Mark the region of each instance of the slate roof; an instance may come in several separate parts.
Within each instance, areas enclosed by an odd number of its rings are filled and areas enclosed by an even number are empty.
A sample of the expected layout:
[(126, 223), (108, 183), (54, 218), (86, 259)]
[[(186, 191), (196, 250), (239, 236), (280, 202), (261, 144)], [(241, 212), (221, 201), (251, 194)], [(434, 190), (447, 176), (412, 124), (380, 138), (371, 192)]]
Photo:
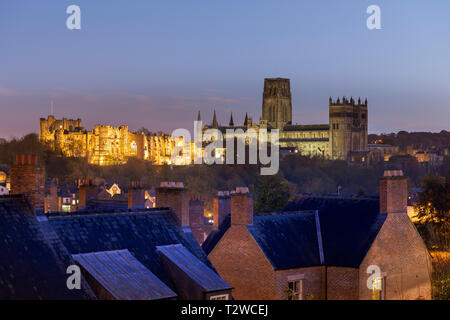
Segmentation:
[(153, 300), (170, 298), (174, 298), (178, 295), (165, 285), (165, 284), (146, 268), (127, 250), (110, 251), (89, 253), (73, 255), (74, 260), (92, 277), (113, 296), (117, 299), (124, 300)]
[(96, 199), (92, 199), (88, 201), (87, 205), (87, 209), (93, 211), (98, 210), (96, 211), (114, 210), (118, 210), (122, 211), (128, 209), (128, 201), (126, 200), (118, 200), (114, 199), (106, 200)]
[(318, 241), (318, 236), (316, 228), (315, 214), (310, 212), (296, 214), (259, 216), (254, 219), (254, 224), (248, 227), (248, 229), (274, 268), (275, 269), (285, 269), (312, 266), (321, 265)]
[(284, 211), (311, 210), (318, 210), (322, 236), (325, 264), (335, 266), (359, 267), (359, 266), (386, 219), (386, 215), (379, 213), (379, 200), (376, 198), (324, 198), (320, 197), (301, 198), (294, 200), (285, 207)]
[(69, 290), (66, 285), (67, 276), (66, 269), (69, 265), (75, 264), (70, 255), (54, 233), (48, 230), (48, 220), (44, 217), (36, 217), (32, 213), (28, 204), (23, 197), (24, 196), (0, 196), (0, 300), (7, 299), (78, 299), (93, 298), (91, 291)]
[[(286, 269), (321, 265), (351, 267), (358, 268), (386, 219), (385, 215), (379, 214), (379, 199), (362, 198), (317, 197), (302, 197), (289, 203), (281, 213), (263, 214), (255, 214), (253, 224), (247, 227), (251, 234), (275, 269)], [(203, 243), (202, 247), (208, 255), (217, 244), (230, 226), (230, 216), (227, 216), (217, 230), (213, 231)]]
[(168, 259), (173, 264), (179, 269), (183, 271), (186, 275), (202, 287), (205, 292), (210, 292), (233, 289), (232, 287), (225, 282), (219, 275), (210, 268), (209, 268), (183, 246), (179, 244), (175, 244), (177, 245), (161, 246), (157, 247), (158, 252)]
[(195, 239), (190, 229), (182, 229), (175, 214), (169, 208), (158, 208), (151, 210), (144, 210), (128, 211), (120, 213), (84, 214), (69, 216), (57, 216), (49, 218), (49, 222), (69, 251), (73, 254), (127, 249), (149, 270), (176, 292), (170, 277), (165, 270), (160, 257), (157, 252), (155, 247), (176, 244), (181, 244), (207, 266), (215, 270), (207, 257)]

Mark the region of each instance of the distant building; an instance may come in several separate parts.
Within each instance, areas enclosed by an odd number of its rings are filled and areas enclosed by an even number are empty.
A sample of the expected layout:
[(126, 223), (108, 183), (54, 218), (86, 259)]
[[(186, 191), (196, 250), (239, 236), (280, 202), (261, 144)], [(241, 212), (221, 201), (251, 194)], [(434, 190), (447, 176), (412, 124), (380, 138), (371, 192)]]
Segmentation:
[(370, 153), (370, 157), (369, 161), (372, 163), (384, 162), (388, 162), (391, 156), (398, 155), (399, 151), (399, 147), (387, 144), (369, 144), (368, 146)]
[(380, 199), (343, 197), (307, 197), (303, 196), (288, 204), (283, 213), (253, 214), (253, 197), (239, 188), (231, 197), (231, 214), (224, 217), (218, 228), (210, 234), (202, 246), (218, 272), (234, 289), (233, 294), (236, 299), (291, 299), (295, 300), (318, 299), (336, 300), (379, 299), (385, 300), (412, 299), (431, 299), (431, 259), (426, 247), (407, 214), (407, 179), (395, 171), (386, 171), (380, 182)]

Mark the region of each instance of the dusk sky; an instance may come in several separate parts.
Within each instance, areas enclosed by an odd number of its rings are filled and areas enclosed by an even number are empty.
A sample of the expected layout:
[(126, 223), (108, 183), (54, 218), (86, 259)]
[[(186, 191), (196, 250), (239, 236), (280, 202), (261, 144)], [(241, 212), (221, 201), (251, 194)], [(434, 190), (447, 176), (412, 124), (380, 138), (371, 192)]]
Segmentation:
[[(94, 0), (48, 1), (0, 0), (0, 137), (9, 138), (39, 131), (39, 118), (49, 115), (52, 100), (56, 118), (82, 118), (84, 127), (91, 130), (95, 124), (129, 125), (131, 131), (144, 127), (152, 131), (162, 130), (169, 133), (176, 128), (191, 129), (199, 109), (205, 123), (212, 120), (212, 110), (216, 109), (219, 122), (227, 123), (232, 110), (235, 123), (243, 123), (246, 110), (256, 122), (261, 115), (263, 80), (267, 77), (290, 77), (293, 97), (293, 122), (303, 124), (328, 123), (328, 96), (367, 97), (369, 104), (369, 132), (426, 131), (450, 130), (450, 0), (421, 1), (413, 0), (380, 1), (350, 0), (340, 1), (310, 0), (306, 1), (226, 0), (106, 1)], [(71, 3), (81, 7), (81, 30), (68, 30), (66, 26), (66, 9)], [(373, 4), (380, 5), (382, 30), (367, 30), (367, 7)]]

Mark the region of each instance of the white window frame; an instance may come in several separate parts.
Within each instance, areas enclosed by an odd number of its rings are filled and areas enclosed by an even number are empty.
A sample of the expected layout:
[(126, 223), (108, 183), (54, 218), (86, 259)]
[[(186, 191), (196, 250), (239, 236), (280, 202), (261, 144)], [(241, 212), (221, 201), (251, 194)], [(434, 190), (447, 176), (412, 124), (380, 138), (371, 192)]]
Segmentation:
[(229, 294), (223, 294), (219, 295), (214, 295), (210, 296), (210, 300), (229, 300)]
[(294, 292), (291, 293), (294, 295), (298, 295), (298, 299), (293, 299), (296, 300), (302, 300), (304, 299), (304, 295), (303, 291), (304, 287), (304, 275), (302, 274), (300, 275), (298, 275), (288, 276), (288, 288), (290, 288), (290, 283), (293, 283), (298, 282), (298, 291)]

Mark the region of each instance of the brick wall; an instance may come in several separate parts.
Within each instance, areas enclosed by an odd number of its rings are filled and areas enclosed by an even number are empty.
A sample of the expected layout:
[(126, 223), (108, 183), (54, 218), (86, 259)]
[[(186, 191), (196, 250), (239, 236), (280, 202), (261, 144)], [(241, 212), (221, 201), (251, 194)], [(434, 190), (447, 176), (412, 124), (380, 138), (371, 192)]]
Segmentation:
[(380, 212), (384, 213), (389, 212), (407, 212), (407, 177), (400, 176), (396, 177), (382, 178), (380, 180)]
[(235, 193), (231, 195), (231, 224), (242, 225), (249, 225), (253, 224), (253, 207), (254, 205), (253, 196), (247, 193)]
[(246, 299), (251, 300), (259, 299), (264, 300), (269, 300), (276, 299), (275, 286), (275, 273), (271, 265), (250, 233), (245, 225), (232, 225), (209, 255), (209, 258), (221, 277), (229, 284), (233, 287), (233, 295), (235, 299), (240, 300)]
[(324, 299), (324, 267), (320, 266), (315, 267), (311, 267), (294, 269), (278, 270), (275, 273), (276, 282), (275, 287), (275, 298), (278, 300), (287, 300), (289, 295), (285, 292), (288, 286), (289, 277), (295, 276), (299, 276), (303, 277), (303, 300), (309, 299), (313, 300)]
[(176, 214), (182, 225), (183, 226), (189, 226), (189, 197), (187, 191), (181, 183), (177, 183), (176, 187), (172, 181), (170, 186), (164, 186), (163, 187), (164, 183), (162, 183), (160, 188), (156, 188), (156, 192), (155, 196), (156, 200), (156, 207), (171, 207)]
[(45, 168), (41, 167), (37, 164), (37, 158), (33, 155), (17, 155), (16, 164), (12, 166), (10, 170), (11, 188), (11, 194), (25, 194), (33, 209), (44, 209), (45, 187)]
[(337, 267), (327, 267), (327, 300), (358, 300), (358, 294), (359, 269), (355, 268)]
[(390, 300), (394, 299), (407, 300), (416, 299), (420, 297), (427, 299), (431, 299), (431, 280), (430, 276), (431, 268), (431, 261), (426, 247), (415, 227), (410, 220), (406, 213), (392, 213), (388, 215), (386, 220), (369, 251), (361, 264), (359, 274), (359, 295), (360, 299), (372, 299), (372, 291), (367, 288), (367, 279), (371, 275), (367, 273), (367, 268), (371, 265), (376, 265), (380, 267), (382, 273), (385, 277), (385, 285), (386, 299)]

